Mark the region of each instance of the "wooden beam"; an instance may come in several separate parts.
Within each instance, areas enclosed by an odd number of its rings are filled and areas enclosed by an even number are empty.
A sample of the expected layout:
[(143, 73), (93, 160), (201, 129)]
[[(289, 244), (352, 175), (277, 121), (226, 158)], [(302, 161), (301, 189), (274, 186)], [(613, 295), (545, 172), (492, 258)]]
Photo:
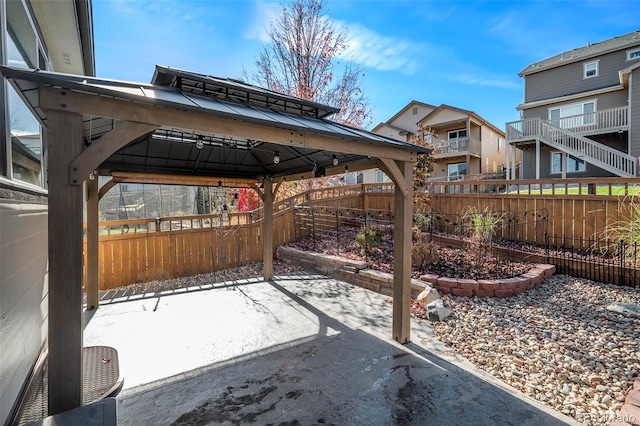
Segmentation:
[(395, 191), (394, 255), (393, 318), (393, 339), (401, 343), (408, 343), (410, 338), (411, 267), (412, 229), (412, 184), (413, 164), (409, 162), (399, 162), (398, 169), (401, 174), (403, 186), (407, 187), (409, 191), (403, 192), (396, 180)]
[(82, 116), (78, 114), (49, 110), (48, 115), (48, 249), (49, 256), (48, 331), (48, 406), (50, 415), (56, 414), (81, 406), (83, 401), (82, 392), (82, 330), (83, 227), (82, 223), (83, 191), (81, 186), (69, 184), (69, 163), (81, 152), (83, 145)]
[(246, 187), (254, 187), (257, 183), (257, 179), (247, 179), (223, 177), (205, 176), (179, 175), (142, 173), (134, 172), (119, 172), (113, 171), (111, 175), (115, 183), (128, 183), (151, 184), (203, 186), (217, 187), (221, 181), (223, 187), (235, 188)]
[(99, 305), (99, 208), (99, 196), (98, 179), (97, 175), (93, 180), (89, 179), (86, 182), (86, 189), (87, 221), (86, 254), (87, 263), (86, 264), (86, 305), (88, 310), (93, 309), (97, 309)]
[(108, 181), (99, 189), (99, 193), (98, 198), (99, 200), (103, 198), (109, 190), (115, 186), (116, 182), (112, 179)]
[(393, 146), (368, 142), (346, 136), (342, 137), (331, 136), (304, 129), (283, 129), (266, 124), (260, 124), (191, 111), (180, 110), (152, 104), (153, 100), (142, 98), (138, 102), (88, 94), (58, 88), (40, 87), (40, 105), (44, 108), (55, 109), (150, 124), (160, 127), (172, 127), (197, 132), (201, 132), (299, 147), (366, 156), (375, 153), (376, 157), (392, 158), (404, 161), (416, 161), (417, 152), (404, 150)]
[(87, 147), (71, 162), (70, 169), (70, 183), (74, 185), (81, 185), (87, 177), (114, 153), (132, 141), (158, 128), (158, 126), (148, 124), (132, 122), (125, 122), (123, 125), (106, 133)]
[(412, 185), (411, 180), (409, 185), (407, 186), (405, 182), (405, 177), (400, 169), (394, 160), (386, 158), (381, 158), (381, 160), (384, 165), (386, 169), (385, 171), (396, 185), (396, 188), (399, 188), (404, 194), (408, 194), (409, 189)]
[[(325, 176), (329, 176), (341, 174), (348, 172), (352, 172), (384, 167), (384, 164), (378, 159), (364, 161), (350, 164), (347, 171), (343, 170), (345, 166), (338, 166), (325, 169)], [(283, 176), (274, 177), (274, 182), (294, 181), (302, 179), (306, 179), (314, 177), (311, 171), (304, 173), (300, 173)]]
[(264, 179), (264, 205), (263, 236), (263, 279), (266, 281), (273, 279), (274, 274), (273, 271), (273, 182), (269, 179)]

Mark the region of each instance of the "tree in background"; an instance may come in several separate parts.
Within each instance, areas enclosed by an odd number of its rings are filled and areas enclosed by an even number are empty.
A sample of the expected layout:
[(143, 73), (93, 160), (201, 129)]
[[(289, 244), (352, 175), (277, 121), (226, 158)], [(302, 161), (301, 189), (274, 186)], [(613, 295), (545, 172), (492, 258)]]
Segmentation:
[(238, 211), (243, 212), (251, 211), (257, 209), (260, 205), (260, 199), (256, 191), (252, 189), (246, 188), (240, 188), (238, 191), (238, 200), (237, 205)]
[[(433, 169), (433, 152), (429, 155), (422, 155), (418, 156), (413, 172), (413, 201), (416, 213), (426, 214), (430, 209), (431, 200), (429, 190), (429, 180), (430, 174)], [(431, 134), (426, 128), (421, 128), (411, 141), (413, 144), (425, 147), (429, 146)]]
[(361, 87), (364, 79), (364, 74), (359, 66), (348, 62), (342, 64), (342, 73), (338, 75), (337, 67), (339, 55), (347, 49), (348, 33), (346, 28), (340, 28), (325, 15), (325, 0), (292, 0), (289, 6), (283, 4), (267, 32), (271, 42), (262, 48), (255, 62), (256, 70), (248, 79), (263, 87), (278, 92), (340, 108), (340, 112), (333, 117), (334, 121), (356, 127), (363, 127), (369, 123), (371, 112), (368, 101)]

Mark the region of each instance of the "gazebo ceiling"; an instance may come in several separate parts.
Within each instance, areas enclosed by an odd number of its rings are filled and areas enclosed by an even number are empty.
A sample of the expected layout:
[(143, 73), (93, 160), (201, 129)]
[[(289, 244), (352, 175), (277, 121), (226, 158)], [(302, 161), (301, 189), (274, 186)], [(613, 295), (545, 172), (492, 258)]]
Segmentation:
[[(33, 70), (0, 67), (0, 71), (8, 78), (42, 123), (47, 126), (47, 109), (41, 100), (44, 87), (69, 98), (69, 110), (83, 114), (85, 148), (89, 147), (127, 122), (147, 122), (140, 118), (120, 112), (120, 105), (149, 105), (168, 109), (177, 112), (194, 112), (202, 122), (215, 118), (225, 126), (182, 125), (177, 127), (167, 119), (158, 119), (149, 130), (108, 156), (98, 168), (100, 174), (123, 172), (221, 177), (259, 180), (265, 177), (298, 179), (343, 173), (347, 167), (351, 171), (379, 166), (377, 158), (398, 158), (399, 153), (415, 161), (416, 155), (429, 153), (428, 149), (333, 122), (326, 117), (338, 112), (335, 108), (277, 93), (230, 79), (223, 79), (157, 65), (151, 84), (135, 83)], [(121, 101), (109, 109), (100, 107), (110, 101)], [(310, 137), (330, 143), (306, 143)], [(76, 93), (81, 101), (74, 102)]]

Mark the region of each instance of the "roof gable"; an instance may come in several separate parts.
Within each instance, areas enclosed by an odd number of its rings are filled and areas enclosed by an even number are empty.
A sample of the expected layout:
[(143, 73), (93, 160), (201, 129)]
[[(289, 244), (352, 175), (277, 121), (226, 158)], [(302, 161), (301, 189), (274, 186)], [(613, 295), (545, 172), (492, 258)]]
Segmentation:
[[(406, 131), (412, 131), (416, 129), (406, 129), (397, 123), (402, 121), (407, 120), (406, 114), (413, 115), (411, 112), (412, 108), (416, 107), (431, 110), (435, 110), (436, 106), (418, 101), (412, 100), (396, 114), (388, 120), (387, 119), (386, 124), (392, 125), (396, 124), (396, 127), (401, 128)], [(413, 120), (413, 123), (417, 125), (417, 120)], [(413, 117), (418, 119), (419, 116)]]
[(470, 111), (444, 104), (441, 105), (424, 117), (418, 122), (421, 126), (433, 125), (458, 119), (466, 119), (476, 113)]

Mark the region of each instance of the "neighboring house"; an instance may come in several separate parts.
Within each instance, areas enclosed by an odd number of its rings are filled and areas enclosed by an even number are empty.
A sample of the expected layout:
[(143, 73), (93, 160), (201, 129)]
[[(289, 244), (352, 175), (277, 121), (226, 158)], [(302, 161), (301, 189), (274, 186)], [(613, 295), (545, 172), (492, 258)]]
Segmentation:
[(522, 152), (522, 179), (553, 178), (604, 177), (627, 177), (638, 176), (638, 159), (640, 155), (640, 31), (621, 36), (575, 49), (532, 64), (518, 74), (524, 78), (524, 102), (517, 107), (521, 112), (521, 120), (506, 124), (507, 140), (511, 154), (517, 150)]
[[(434, 150), (434, 166), (431, 176), (432, 180), (456, 180), (465, 178), (496, 177), (503, 175), (506, 162), (506, 149), (504, 132), (474, 112), (443, 104), (438, 107), (413, 100), (389, 120), (374, 127), (373, 132), (398, 139), (412, 141), (418, 138), (426, 138), (429, 146)], [(370, 171), (375, 180), (368, 180), (365, 173), (363, 183), (380, 182), (381, 171)]]
[[(2, 78), (0, 85), (0, 343), (0, 424), (6, 424), (15, 407), (47, 338), (48, 289), (47, 282), (48, 241), (46, 176), (47, 164), (46, 132), (13, 88)], [(59, 0), (55, 1), (35, 0), (0, 0), (0, 63), (5, 65), (83, 75), (95, 75), (94, 64), (91, 6), (90, 0)]]

